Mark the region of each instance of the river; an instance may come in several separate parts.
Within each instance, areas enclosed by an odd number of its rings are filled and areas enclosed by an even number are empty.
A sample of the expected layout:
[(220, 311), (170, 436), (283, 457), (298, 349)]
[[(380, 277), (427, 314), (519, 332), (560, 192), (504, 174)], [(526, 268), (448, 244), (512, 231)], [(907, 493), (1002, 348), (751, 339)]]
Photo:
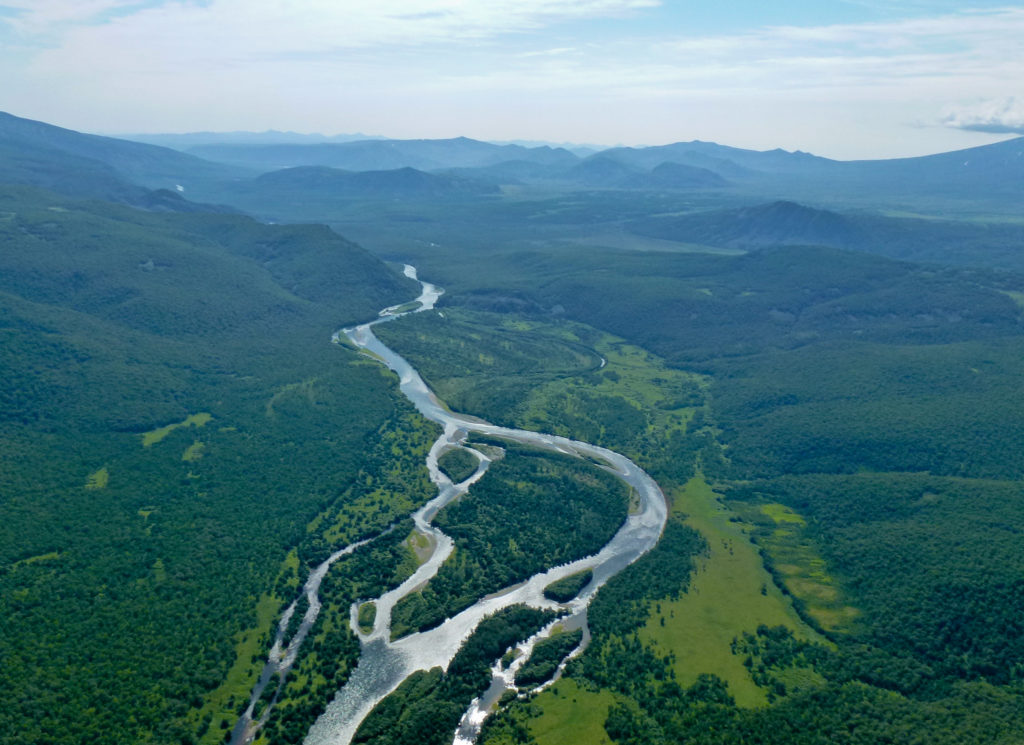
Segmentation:
[[(564, 627), (585, 627), (587, 607), (598, 587), (653, 547), (660, 537), (667, 515), (665, 497), (654, 480), (625, 456), (608, 449), (562, 437), (502, 427), (447, 410), (406, 360), (381, 342), (371, 327), (409, 313), (432, 311), (443, 290), (421, 280), (422, 292), (415, 302), (384, 309), (377, 320), (335, 333), (335, 342), (346, 336), (355, 346), (382, 362), (399, 376), (401, 390), (422, 415), (444, 427), (427, 458), (427, 467), (439, 494), (413, 516), (417, 531), (429, 537), (433, 553), (405, 583), (376, 599), (377, 611), (373, 630), (364, 634), (359, 628), (353, 606), (351, 626), (362, 642), (359, 664), (306, 736), (305, 745), (348, 745), (362, 721), (372, 708), (414, 672), (440, 666), (444, 669), (483, 618), (515, 603), (569, 612), (558, 622)], [(596, 461), (635, 490), (640, 501), (613, 538), (597, 554), (538, 573), (525, 582), (481, 600), (435, 628), (390, 641), (391, 611), (396, 603), (431, 579), (454, 548), (451, 539), (429, 523), (436, 513), (482, 477), (491, 461), (479, 450), (465, 448), (479, 460), (475, 474), (455, 485), (437, 467), (437, 457), (450, 448), (463, 448), (466, 437), (474, 433), (491, 436)], [(527, 657), (534, 643), (551, 632), (551, 624), (519, 647), (523, 653), (507, 670), (495, 662), (493, 686), (468, 709), (452, 739), (456, 745), (472, 744), (493, 703), (509, 688), (516, 669)], [(570, 603), (560, 604), (543, 597), (543, 589), (553, 582), (586, 569), (593, 570), (593, 580)], [(313, 609), (319, 582), (331, 561), (354, 547), (346, 547), (314, 571), (315, 585), (303, 587), (311, 603), (301, 628), (316, 621)], [(235, 729), (240, 742), (252, 733), (251, 722)], [(415, 268), (406, 264), (405, 275), (419, 282)], [(294, 651), (281, 649), (277, 654), (282, 661), (294, 656)]]

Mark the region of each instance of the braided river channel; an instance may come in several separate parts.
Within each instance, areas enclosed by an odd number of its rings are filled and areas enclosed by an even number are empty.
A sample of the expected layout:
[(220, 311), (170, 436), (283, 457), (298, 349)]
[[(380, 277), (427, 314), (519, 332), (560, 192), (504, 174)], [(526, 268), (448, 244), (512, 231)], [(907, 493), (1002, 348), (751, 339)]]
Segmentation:
[[(401, 390), (423, 416), (443, 426), (443, 432), (428, 453), (426, 465), (439, 493), (413, 515), (416, 531), (429, 538), (434, 552), (407, 581), (374, 600), (377, 609), (373, 628), (368, 634), (359, 628), (356, 604), (351, 611), (351, 628), (361, 641), (361, 655), (356, 669), (306, 735), (305, 745), (348, 745), (368, 712), (414, 672), (439, 667), (446, 669), (458, 650), (484, 618), (508, 606), (519, 604), (567, 613), (518, 646), (522, 653), (506, 667), (496, 659), (491, 687), (474, 700), (452, 737), (453, 745), (474, 743), (484, 720), (503, 693), (513, 688), (514, 672), (528, 658), (534, 644), (551, 633), (556, 623), (563, 628), (583, 628), (582, 645), (569, 656), (577, 655), (587, 643), (586, 608), (600, 586), (653, 547), (661, 535), (667, 513), (665, 497), (655, 481), (625, 456), (608, 449), (562, 437), (497, 426), (446, 409), (411, 365), (374, 335), (372, 327), (410, 313), (432, 311), (443, 290), (421, 280), (422, 293), (415, 303), (384, 309), (377, 320), (335, 333), (336, 343), (344, 336), (358, 348), (387, 366), (399, 376)], [(466, 439), (475, 433), (587, 459), (616, 476), (634, 489), (639, 501), (615, 535), (597, 554), (546, 570), (513, 587), (484, 598), (433, 629), (391, 640), (391, 613), (396, 603), (428, 582), (452, 552), (453, 540), (430, 524), (434, 516), (448, 504), (467, 492), (485, 473), (491, 461), (482, 451), (465, 446)], [(269, 710), (256, 722), (251, 718), (256, 703), (274, 672), (284, 679), (320, 610), (318, 588), (331, 563), (368, 542), (362, 541), (339, 550), (311, 573), (301, 592), (310, 600), (301, 624), (287, 645), (283, 645), (284, 633), (298, 600), (285, 610), (269, 660), (253, 693), (250, 706), (233, 731), (232, 744), (248, 742), (269, 714)], [(479, 461), (475, 472), (466, 480), (455, 484), (437, 467), (438, 456), (452, 448), (464, 448)], [(545, 597), (542, 590), (550, 583), (588, 569), (594, 573), (591, 582), (569, 603), (557, 603)], [(418, 281), (415, 268), (406, 264), (405, 275)]]

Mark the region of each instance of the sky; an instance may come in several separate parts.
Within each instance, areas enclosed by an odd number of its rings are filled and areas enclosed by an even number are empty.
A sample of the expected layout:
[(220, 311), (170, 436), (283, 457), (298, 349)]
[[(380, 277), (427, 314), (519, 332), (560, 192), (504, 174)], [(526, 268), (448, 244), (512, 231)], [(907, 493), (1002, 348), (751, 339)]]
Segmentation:
[(108, 134), (239, 130), (369, 134), (400, 138), (470, 137), (495, 141), (522, 140), (638, 146), (700, 139), (744, 148), (801, 150), (839, 159), (902, 157), (969, 147), (1024, 133), (1024, 3), (933, 0), (363, 0), (0, 0), (0, 110), (82, 131)]

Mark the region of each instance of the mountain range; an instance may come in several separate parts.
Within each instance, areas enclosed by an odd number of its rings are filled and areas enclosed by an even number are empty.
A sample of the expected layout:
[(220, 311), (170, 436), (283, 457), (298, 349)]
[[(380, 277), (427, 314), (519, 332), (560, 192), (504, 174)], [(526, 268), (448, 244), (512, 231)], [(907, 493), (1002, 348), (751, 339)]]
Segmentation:
[[(1024, 195), (1024, 137), (949, 153), (891, 160), (837, 161), (802, 152), (748, 150), (698, 141), (643, 148), (615, 147), (584, 157), (560, 147), (493, 144), (463, 137), (434, 140), (293, 141), (290, 133), (239, 134), (228, 141), (210, 142), (207, 134), (154, 136), (150, 139), (188, 145), (188, 152), (137, 142), (85, 134), (0, 113), (0, 182), (37, 185), (68, 195), (98, 197), (154, 209), (189, 209), (172, 194), (204, 202), (230, 202), (234, 192), (251, 193), (277, 180), (355, 197), (361, 193), (426, 198), (447, 198), (455, 194), (496, 194), (499, 186), (513, 185), (561, 190), (584, 189), (666, 192), (717, 189), (750, 203), (775, 198), (807, 202), (819, 206), (856, 204), (873, 209), (927, 209), (932, 206), (965, 213), (978, 209), (976, 194), (985, 193), (988, 210), (1015, 211)], [(260, 181), (261, 174), (299, 167), (346, 170), (348, 177), (328, 171), (300, 171)], [(455, 180), (432, 180), (411, 170)], [(375, 176), (352, 178), (355, 172), (377, 172)], [(168, 190), (156, 199), (145, 190)]]

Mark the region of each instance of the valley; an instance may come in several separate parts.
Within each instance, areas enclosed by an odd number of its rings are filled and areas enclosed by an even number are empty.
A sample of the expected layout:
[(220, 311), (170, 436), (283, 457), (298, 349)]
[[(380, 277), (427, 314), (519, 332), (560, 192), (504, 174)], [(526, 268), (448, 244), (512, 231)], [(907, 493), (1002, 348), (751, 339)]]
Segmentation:
[(305, 144), (199, 144), (192, 153), (90, 136), (6, 115), (0, 121), (0, 443), (0, 609), (6, 621), (0, 682), (11, 695), (0, 713), (6, 743), (444, 743), (506, 745), (717, 743), (1014, 743), (1024, 728), (1021, 532), (1024, 528), (1024, 366), (1024, 234), (1015, 211), (1022, 181), (1019, 138), (963, 153), (870, 163), (697, 143), (588, 152), (457, 139)]

